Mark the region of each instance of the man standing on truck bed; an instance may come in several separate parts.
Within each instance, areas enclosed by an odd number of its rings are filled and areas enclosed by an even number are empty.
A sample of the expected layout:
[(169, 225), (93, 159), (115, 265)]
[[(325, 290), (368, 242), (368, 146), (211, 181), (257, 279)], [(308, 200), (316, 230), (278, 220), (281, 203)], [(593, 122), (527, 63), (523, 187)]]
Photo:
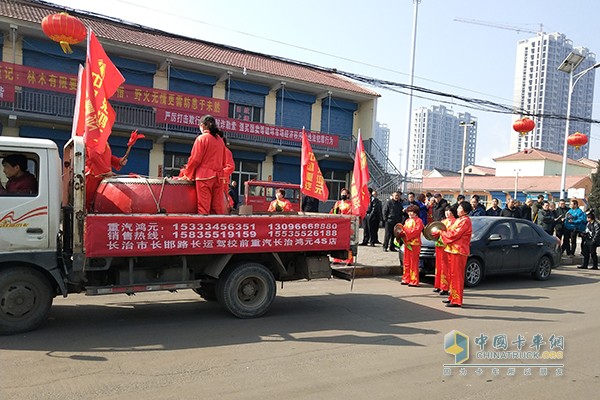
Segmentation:
[(107, 142), (104, 152), (95, 157), (90, 157), (90, 152), (97, 150), (91, 149), (86, 145), (86, 153), (87, 153), (85, 166), (86, 190), (86, 208), (91, 211), (96, 191), (101, 182), (105, 177), (109, 177), (113, 175), (112, 169), (119, 171), (122, 166), (126, 165), (127, 161), (127, 157), (119, 158), (113, 155), (108, 142)]
[(223, 183), (224, 173), (224, 169), (227, 158), (226, 153), (226, 147), (219, 129), (213, 116), (206, 115), (201, 118), (200, 123), (201, 134), (195, 140), (188, 162), (180, 171), (180, 177), (188, 180), (192, 180), (196, 182), (197, 204), (198, 214), (225, 214), (225, 195)]

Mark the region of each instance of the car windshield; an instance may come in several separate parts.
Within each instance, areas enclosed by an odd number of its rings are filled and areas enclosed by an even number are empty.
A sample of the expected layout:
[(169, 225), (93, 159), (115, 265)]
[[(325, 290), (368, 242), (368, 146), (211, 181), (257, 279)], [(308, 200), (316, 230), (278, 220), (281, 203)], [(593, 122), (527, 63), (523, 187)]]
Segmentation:
[(494, 223), (494, 219), (486, 218), (480, 218), (474, 217), (476, 218), (471, 218), (472, 224), (472, 236), (471, 241), (477, 240), (481, 239), (484, 233), (488, 231), (489, 226)]

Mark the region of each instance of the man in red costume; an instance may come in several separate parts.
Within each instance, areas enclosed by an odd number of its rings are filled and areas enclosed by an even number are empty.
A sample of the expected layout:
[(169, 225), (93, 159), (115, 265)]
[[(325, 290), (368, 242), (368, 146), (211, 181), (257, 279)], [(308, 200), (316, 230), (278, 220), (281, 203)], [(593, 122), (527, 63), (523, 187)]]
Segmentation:
[[(449, 295), (449, 281), (448, 254), (446, 251), (446, 246), (439, 237), (435, 244), (435, 269), (434, 292), (438, 292), (442, 295)], [(441, 221), (445, 226), (446, 230), (449, 229), (456, 219), (456, 215), (454, 215), (451, 206), (447, 205), (445, 208), (445, 214), (446, 218)]]
[(469, 202), (463, 201), (459, 203), (457, 210), (458, 219), (451, 225), (447, 231), (442, 231), (440, 235), (444, 244), (447, 246), (445, 251), (449, 254), (450, 288), (449, 298), (443, 301), (447, 307), (462, 307), (463, 301), (463, 295), (465, 268), (468, 256), (470, 253), (470, 243), (472, 231), (472, 226), (471, 221), (467, 214), (471, 211), (472, 208)]
[(109, 145), (107, 144), (103, 153), (94, 156), (90, 156), (90, 153), (96, 150), (86, 148), (85, 180), (86, 202), (86, 208), (89, 212), (92, 208), (92, 207), (96, 192), (101, 182), (105, 177), (109, 177), (113, 175), (112, 169), (119, 171), (127, 162), (127, 157), (119, 158), (113, 155)]
[(198, 214), (225, 214), (225, 194), (223, 181), (224, 177), (224, 169), (227, 158), (226, 151), (226, 147), (219, 129), (214, 118), (210, 115), (206, 115), (201, 118), (200, 125), (201, 133), (195, 140), (188, 162), (180, 171), (180, 178), (196, 181), (197, 203)]
[(419, 206), (413, 205), (409, 205), (406, 209), (409, 218), (406, 220), (400, 233), (400, 237), (404, 243), (404, 269), (401, 284), (407, 284), (411, 287), (419, 287), (419, 258), (421, 247), (421, 233), (424, 227), (423, 223), (419, 215)]

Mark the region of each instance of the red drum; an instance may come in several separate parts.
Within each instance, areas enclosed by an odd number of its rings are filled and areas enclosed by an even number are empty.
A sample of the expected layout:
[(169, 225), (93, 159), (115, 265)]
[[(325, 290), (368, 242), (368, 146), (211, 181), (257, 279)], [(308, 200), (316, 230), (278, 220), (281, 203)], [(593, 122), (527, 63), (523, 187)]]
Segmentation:
[(197, 214), (197, 208), (195, 183), (191, 181), (170, 179), (134, 177), (111, 177), (103, 180), (98, 187), (94, 201), (93, 212), (104, 214), (120, 214), (139, 213), (146, 214), (169, 213), (176, 213)]

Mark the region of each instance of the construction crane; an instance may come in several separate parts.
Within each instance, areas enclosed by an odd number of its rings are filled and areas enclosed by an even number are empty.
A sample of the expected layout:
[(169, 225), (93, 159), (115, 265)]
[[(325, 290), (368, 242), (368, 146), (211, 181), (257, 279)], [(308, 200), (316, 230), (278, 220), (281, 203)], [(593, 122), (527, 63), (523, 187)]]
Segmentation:
[(543, 30), (543, 24), (541, 23), (539, 24), (540, 28), (538, 31), (535, 31), (514, 26), (499, 24), (492, 22), (483, 21), (470, 19), (460, 18), (454, 18), (454, 21), (474, 24), (479, 25), (492, 27), (500, 29), (509, 30), (514, 31), (518, 33), (529, 33), (536, 34), (540, 35), (544, 33)]
[[(541, 37), (544, 35), (543, 26), (542, 22), (539, 25), (539, 31), (535, 31), (521, 28), (522, 27), (499, 24), (492, 22), (461, 18), (455, 18), (454, 21), (474, 24), (484, 26), (501, 29), (514, 31), (517, 33), (525, 33), (536, 34), (536, 36)], [(535, 83), (536, 93), (539, 95), (541, 87), (541, 66), (541, 58), (538, 54), (537, 63), (537, 68), (538, 72), (536, 75)], [(538, 114), (539, 110), (539, 102), (535, 101), (532, 110), (533, 114)], [(519, 144), (524, 141), (523, 137), (519, 137)], [(539, 122), (536, 117), (534, 119), (538, 125), (537, 129), (539, 129)]]

